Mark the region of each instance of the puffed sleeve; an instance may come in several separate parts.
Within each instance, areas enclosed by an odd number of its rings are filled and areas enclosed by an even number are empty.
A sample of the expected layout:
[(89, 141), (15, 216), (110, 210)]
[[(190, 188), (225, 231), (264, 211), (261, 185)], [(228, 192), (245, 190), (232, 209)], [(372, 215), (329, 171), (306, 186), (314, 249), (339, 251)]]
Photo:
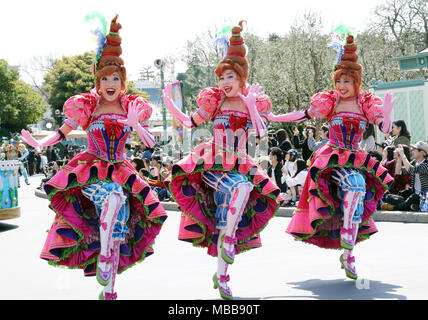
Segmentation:
[(337, 97), (334, 91), (322, 91), (324, 92), (319, 92), (314, 95), (311, 99), (310, 103), (311, 105), (309, 109), (309, 113), (313, 115), (313, 117), (318, 118), (325, 118), (329, 116), (332, 112), (335, 106), (337, 99)]
[(86, 130), (90, 123), (91, 116), (96, 106), (97, 102), (96, 97), (88, 93), (83, 93), (78, 95), (73, 96), (66, 101), (63, 107), (63, 111), (66, 116), (65, 124), (66, 124), (73, 129), (76, 129), (80, 126), (84, 130)]
[(192, 119), (196, 126), (207, 120), (211, 118), (215, 115), (217, 109), (220, 105), (221, 102), (224, 98), (224, 94), (219, 88), (209, 87), (211, 88), (206, 88), (201, 91), (196, 100), (197, 104), (199, 108), (192, 114)]
[(378, 125), (382, 120), (383, 122), (384, 117), (382, 109), (383, 102), (382, 99), (376, 96), (371, 93), (367, 93), (362, 96), (361, 97), (360, 103), (363, 111), (369, 123), (376, 125)]
[(271, 100), (267, 95), (263, 94), (261, 94), (257, 96), (256, 101), (256, 106), (258, 113), (259, 111), (260, 116), (264, 117), (266, 121), (268, 120), (268, 116), (267, 116), (271, 109), (272, 103), (271, 104)]
[(129, 103), (134, 102), (136, 102), (137, 112), (143, 111), (142, 112), (139, 119), (140, 124), (144, 127), (148, 127), (149, 126), (148, 121), (152, 114), (152, 107), (147, 100), (137, 95), (126, 95), (122, 103), (123, 103), (126, 111), (128, 111), (128, 107)]

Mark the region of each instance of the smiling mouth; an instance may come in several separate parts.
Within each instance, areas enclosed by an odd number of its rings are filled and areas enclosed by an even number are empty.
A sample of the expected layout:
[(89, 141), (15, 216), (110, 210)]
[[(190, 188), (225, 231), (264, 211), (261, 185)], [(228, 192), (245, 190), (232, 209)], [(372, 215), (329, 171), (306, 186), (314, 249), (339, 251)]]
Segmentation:
[(230, 86), (225, 86), (224, 89), (225, 93), (227, 93), (227, 94), (231, 92), (232, 91), (232, 87)]
[(107, 95), (112, 96), (115, 94), (116, 90), (114, 89), (109, 89), (111, 88), (107, 89), (106, 90)]

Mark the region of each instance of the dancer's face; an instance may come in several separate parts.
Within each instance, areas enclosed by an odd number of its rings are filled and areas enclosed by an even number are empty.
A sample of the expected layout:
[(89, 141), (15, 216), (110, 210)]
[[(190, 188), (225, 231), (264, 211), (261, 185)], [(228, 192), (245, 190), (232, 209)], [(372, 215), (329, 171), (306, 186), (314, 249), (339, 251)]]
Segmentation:
[(354, 96), (355, 95), (355, 91), (353, 78), (347, 75), (343, 74), (340, 78), (336, 80), (335, 87), (337, 92), (341, 98), (349, 98)]
[(219, 88), (224, 92), (227, 97), (234, 97), (238, 95), (238, 92), (241, 92), (240, 84), (240, 80), (241, 80), (239, 76), (235, 71), (229, 69), (224, 71), (221, 75), (219, 79)]
[(112, 75), (106, 76), (102, 76), (100, 80), (100, 87), (101, 95), (108, 101), (112, 101), (116, 100), (119, 96), (121, 91), (121, 80), (119, 75), (116, 71)]

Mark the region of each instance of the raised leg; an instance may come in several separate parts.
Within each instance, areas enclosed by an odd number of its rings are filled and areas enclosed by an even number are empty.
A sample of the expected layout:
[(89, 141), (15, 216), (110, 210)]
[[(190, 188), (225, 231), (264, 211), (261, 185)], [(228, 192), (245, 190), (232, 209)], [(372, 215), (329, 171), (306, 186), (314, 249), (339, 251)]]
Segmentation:
[(355, 258), (353, 254), (353, 249), (357, 236), (362, 214), (364, 211), (364, 206), (363, 201), (365, 194), (365, 178), (363, 174), (357, 170), (351, 169), (341, 168), (334, 170), (332, 176), (333, 180), (338, 186), (343, 198), (341, 206), (343, 213), (343, 226), (341, 229), (341, 245), (344, 249), (344, 253), (340, 257), (341, 266), (345, 271), (347, 276), (353, 279), (357, 279), (357, 274), (355, 266)]
[(115, 253), (113, 250), (113, 242), (112, 235), (115, 222), (121, 206), (121, 200), (118, 194), (113, 193), (109, 196), (102, 213), (100, 220), (100, 236), (101, 248), (97, 268), (97, 279), (101, 285), (107, 285), (112, 277), (113, 269), (113, 265), (115, 258)]

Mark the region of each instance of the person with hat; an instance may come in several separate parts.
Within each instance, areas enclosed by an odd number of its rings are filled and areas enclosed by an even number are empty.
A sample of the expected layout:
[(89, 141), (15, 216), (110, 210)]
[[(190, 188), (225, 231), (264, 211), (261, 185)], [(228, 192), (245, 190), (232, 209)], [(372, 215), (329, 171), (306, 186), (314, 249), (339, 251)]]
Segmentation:
[(124, 146), (134, 129), (142, 141), (151, 148), (155, 142), (153, 137), (145, 128), (152, 111), (151, 105), (144, 99), (136, 95), (126, 95), (126, 70), (123, 60), (120, 56), (122, 52), (119, 31), (122, 27), (117, 15), (112, 19), (108, 34), (104, 17), (94, 13), (86, 19), (99, 19), (104, 28), (94, 32), (99, 38), (99, 46), (92, 65), (95, 87), (88, 93), (83, 93), (69, 98), (64, 105), (65, 120), (63, 125), (53, 134), (39, 141), (35, 140), (28, 131), (22, 130), (22, 139), (37, 150), (60, 142), (74, 129), (80, 127), (88, 133), (88, 148), (74, 157), (48, 181), (44, 185), (44, 189), (50, 200), (50, 207), (55, 211), (55, 218), (42, 251), (41, 258), (48, 260), (51, 265), (83, 269), (85, 276), (96, 275), (97, 280), (104, 287), (98, 299), (112, 300), (117, 298), (114, 288), (116, 275), (140, 262), (153, 253), (153, 244), (167, 216), (160, 202), (147, 183), (143, 180), (124, 154)]
[(428, 143), (419, 140), (416, 144), (412, 145), (412, 157), (414, 161), (410, 163), (406, 156), (402, 146), (398, 146), (396, 149), (399, 155), (396, 165), (396, 171), (411, 175), (411, 187), (412, 193), (406, 196), (406, 197), (398, 195), (393, 198), (387, 198), (382, 206), (383, 210), (414, 211), (418, 211), (421, 198), (424, 197), (428, 189)]
[(281, 115), (268, 114), (268, 119), (273, 121), (298, 122), (315, 118), (326, 118), (329, 129), (329, 141), (314, 153), (297, 208), (285, 232), (299, 240), (323, 248), (344, 249), (343, 253), (338, 259), (348, 278), (354, 279), (358, 277), (355, 265), (355, 257), (353, 251), (355, 244), (367, 239), (378, 230), (372, 217), (377, 204), (394, 180), (382, 165), (365, 150), (360, 147), (360, 139), (368, 124), (372, 123), (385, 133), (391, 130), (391, 112), (395, 101), (392, 96), (391, 92), (387, 92), (383, 101), (371, 93), (364, 93), (361, 88), (362, 80), (362, 66), (358, 62), (357, 46), (351, 31), (342, 27), (338, 31), (347, 35), (345, 44), (336, 43), (330, 44), (339, 53), (334, 69), (333, 77), (335, 90), (319, 92), (312, 97), (310, 108)]
[(249, 68), (242, 34), (244, 21), (231, 28), (231, 37), (218, 38), (226, 46), (225, 55), (214, 71), (219, 80), (218, 87), (204, 88), (197, 98), (198, 109), (189, 117), (176, 107), (172, 98), (171, 85), (167, 85), (163, 93), (165, 104), (177, 121), (185, 127), (194, 128), (208, 120), (213, 121), (213, 139), (197, 145), (191, 154), (172, 165), (172, 174), (164, 181), (182, 212), (178, 239), (191, 242), (194, 246), (207, 248), (209, 255), (217, 257), (217, 270), (211, 279), (223, 299), (233, 299), (232, 292), (227, 283), (229, 282), (228, 266), (234, 263), (236, 254), (261, 246), (260, 233), (278, 210), (281, 202), (280, 189), (254, 159), (248, 155), (246, 146), (250, 132), (254, 130), (256, 135), (263, 137), (267, 132), (265, 123), (267, 114), (271, 108), (270, 98), (263, 93), (258, 85), (247, 85)]

